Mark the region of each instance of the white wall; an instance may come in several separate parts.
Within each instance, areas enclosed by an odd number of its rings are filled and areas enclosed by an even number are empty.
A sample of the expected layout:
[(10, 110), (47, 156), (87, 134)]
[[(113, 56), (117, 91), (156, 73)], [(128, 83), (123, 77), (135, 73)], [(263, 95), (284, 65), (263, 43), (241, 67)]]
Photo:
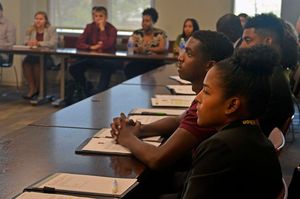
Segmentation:
[(232, 12), (233, 6), (233, 0), (184, 0), (186, 1), (180, 0), (155, 0), (155, 6), (159, 13), (159, 18), (156, 26), (163, 29), (163, 30), (167, 31), (170, 40), (176, 39), (176, 36), (182, 32), (183, 21), (187, 18), (196, 18), (200, 25), (200, 29), (206, 29), (215, 30), (215, 26), (216, 22), (220, 16), (224, 15), (224, 14)]

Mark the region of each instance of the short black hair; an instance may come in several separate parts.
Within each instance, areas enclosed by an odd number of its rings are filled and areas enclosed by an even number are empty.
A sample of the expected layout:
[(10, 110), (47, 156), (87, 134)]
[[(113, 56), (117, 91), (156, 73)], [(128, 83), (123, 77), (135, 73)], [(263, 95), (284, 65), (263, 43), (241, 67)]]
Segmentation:
[(241, 13), (237, 16), (239, 17), (243, 17), (247, 19), (250, 17), (245, 13)]
[(217, 32), (221, 32), (225, 34), (232, 42), (235, 42), (242, 36), (243, 30), (239, 17), (231, 13), (228, 13), (219, 18), (216, 24), (216, 28)]
[(271, 13), (266, 13), (268, 14), (260, 14), (250, 18), (249, 19), (245, 25), (244, 29), (254, 28), (256, 33), (261, 36), (265, 37), (267, 36), (271, 36), (280, 47), (282, 47), (282, 45), (284, 34), (284, 30), (282, 22), (277, 16)]
[(142, 15), (144, 16), (146, 15), (150, 16), (154, 24), (155, 23), (156, 23), (158, 19), (158, 13), (155, 8), (147, 8), (143, 11)]
[(3, 7), (1, 3), (0, 4), (0, 11), (3, 11)]
[(195, 31), (192, 35), (193, 38), (200, 41), (201, 45), (199, 47), (202, 54), (206, 55), (207, 59), (212, 60), (217, 62), (226, 58), (232, 55), (233, 51), (234, 51), (232, 42), (227, 38), (224, 34), (213, 31), (207, 30), (202, 30), (198, 31)]
[(261, 115), (265, 110), (268, 104), (271, 94), (271, 85), (270, 78), (273, 72), (274, 67), (279, 65), (279, 54), (275, 49), (268, 45), (256, 45), (249, 48), (243, 48), (237, 49), (232, 57), (219, 62), (214, 66), (218, 71), (220, 83), (223, 90), (223, 94), (224, 100), (234, 96), (240, 96), (245, 99), (246, 111), (248, 112), (244, 119), (255, 119)]

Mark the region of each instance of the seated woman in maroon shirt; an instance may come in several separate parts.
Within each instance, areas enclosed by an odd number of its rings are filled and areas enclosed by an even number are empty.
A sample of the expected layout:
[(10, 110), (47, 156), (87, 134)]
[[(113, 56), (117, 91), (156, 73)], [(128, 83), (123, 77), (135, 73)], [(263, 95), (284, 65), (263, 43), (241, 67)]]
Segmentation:
[[(107, 20), (107, 9), (104, 7), (94, 7), (92, 14), (93, 18), (93, 22), (89, 24), (85, 27), (84, 31), (79, 38), (77, 44), (77, 49), (82, 50), (100, 51), (101, 52), (111, 53), (115, 52), (116, 41), (117, 37), (117, 29), (111, 24)], [(107, 88), (109, 84), (111, 74), (116, 63), (112, 61), (95, 58), (82, 58), (76, 63), (70, 67), (70, 72), (73, 77), (77, 83), (81, 86), (87, 96), (92, 94), (90, 90), (88, 89), (85, 76), (84, 75), (85, 72), (90, 66), (97, 67), (101, 70), (101, 77), (99, 82), (97, 91), (101, 91)]]

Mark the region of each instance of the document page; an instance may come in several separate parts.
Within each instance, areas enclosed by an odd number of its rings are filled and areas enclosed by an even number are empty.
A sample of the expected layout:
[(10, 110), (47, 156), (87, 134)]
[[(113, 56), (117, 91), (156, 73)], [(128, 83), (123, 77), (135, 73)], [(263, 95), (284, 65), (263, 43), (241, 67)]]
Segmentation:
[(46, 181), (42, 181), (38, 186), (40, 188), (49, 187), (54, 188), (61, 191), (71, 191), (75, 193), (79, 193), (96, 194), (103, 195), (120, 196), (130, 189), (137, 181), (137, 179), (121, 178), (104, 177), (100, 176), (84, 175), (77, 174), (61, 173), (57, 173), (54, 177), (50, 177), (50, 179)]
[(184, 113), (185, 111), (185, 109), (174, 109), (156, 108), (134, 108), (130, 113), (130, 114), (147, 115), (159, 115), (178, 116)]
[[(93, 137), (96, 138), (112, 138), (111, 134), (110, 130), (111, 132), (111, 128), (104, 128), (102, 129), (96, 133)], [(161, 137), (159, 136), (154, 136), (145, 138), (141, 139), (144, 141), (148, 141), (159, 142), (160, 144), (161, 140)]]
[(164, 116), (150, 115), (131, 115), (130, 114), (129, 119), (131, 119), (136, 122), (137, 121), (141, 122), (141, 124), (148, 124), (154, 122), (163, 118), (167, 117), (168, 116)]
[[(98, 138), (94, 137), (89, 140), (89, 142), (80, 150), (84, 151), (88, 151), (101, 153), (108, 154), (112, 154), (127, 155), (132, 153), (126, 148), (121, 145), (120, 145), (115, 142), (114, 138), (101, 138), (103, 137)], [(145, 143), (147, 143), (156, 146), (156, 147), (160, 145), (160, 142), (149, 141), (145, 141)]]
[(25, 192), (23, 193), (17, 197), (15, 198), (18, 199), (92, 199), (94, 198), (84, 197), (80, 197), (67, 195), (55, 194), (50, 194), (38, 192)]
[(176, 93), (174, 94), (180, 94), (195, 95), (195, 93), (192, 89), (192, 86), (190, 85), (167, 85), (167, 89), (168, 88), (173, 91)]
[(169, 76), (170, 78), (176, 81), (177, 81), (182, 84), (191, 85), (191, 82), (186, 80), (181, 79), (179, 76)]

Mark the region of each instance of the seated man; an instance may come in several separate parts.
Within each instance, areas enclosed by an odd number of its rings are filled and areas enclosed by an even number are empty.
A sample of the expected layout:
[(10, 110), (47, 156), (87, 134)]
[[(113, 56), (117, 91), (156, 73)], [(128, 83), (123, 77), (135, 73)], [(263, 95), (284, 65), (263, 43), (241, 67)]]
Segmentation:
[[(284, 42), (286, 38), (285, 34), (286, 34), (283, 24), (282, 20), (278, 18), (272, 14), (261, 14), (249, 19), (245, 26), (242, 36), (243, 40), (239, 48), (245, 48), (260, 44), (266, 44), (271, 46), (279, 52), (281, 56), (281, 66), (277, 66), (274, 68), (274, 72), (271, 78), (271, 95), (268, 107), (267, 107), (265, 112), (259, 119), (260, 125), (265, 135), (268, 136), (274, 127), (282, 128), (286, 120), (294, 114), (294, 109), (290, 86), (289, 81), (285, 73), (287, 72), (285, 68), (288, 67), (294, 67), (293, 64), (297, 63), (297, 60), (294, 61), (286, 57), (296, 53), (294, 48), (285, 48)], [(290, 49), (289, 53), (282, 51), (286, 51)], [(292, 40), (288, 43), (292, 45)], [(296, 41), (293, 42), (296, 46)]]
[[(3, 16), (3, 8), (1, 2), (0, 4), (0, 48), (4, 48), (11, 47), (16, 43), (16, 29), (13, 23)], [(9, 55), (1, 53), (3, 54), (0, 54), (0, 63), (7, 62), (8, 60), (8, 56)]]
[[(95, 7), (92, 12), (93, 22), (87, 25), (83, 33), (79, 38), (77, 44), (77, 49), (82, 50), (87, 50), (103, 52), (111, 53), (115, 52), (116, 41), (117, 37), (117, 29), (111, 24), (107, 20), (107, 11), (105, 7)], [(101, 58), (82, 58), (75, 64), (70, 66), (70, 73), (83, 89), (88, 97), (91, 93), (87, 86), (86, 81), (84, 74), (88, 67), (93, 66), (98, 67), (101, 71), (101, 78), (100, 78), (97, 91), (99, 92), (104, 90), (108, 87), (113, 70), (116, 63), (113, 61), (108, 60), (104, 60)]]
[[(160, 179), (156, 183), (149, 179), (148, 185), (150, 187), (149, 199), (151, 194), (155, 194), (156, 190), (158, 194), (162, 193), (154, 188), (166, 190), (165, 188), (171, 179), (167, 177), (168, 173), (172, 173), (172, 169), (176, 167), (180, 159), (191, 153), (193, 149), (201, 142), (208, 138), (217, 131), (212, 128), (200, 128), (197, 124), (196, 105), (196, 101), (193, 101), (190, 107), (183, 115), (176, 117), (167, 117), (153, 123), (142, 125), (137, 122), (134, 126), (128, 123), (124, 127), (124, 114), (119, 118), (115, 118), (112, 124), (112, 134), (117, 137), (117, 141), (129, 149), (135, 157), (144, 163), (148, 167), (157, 171)], [(186, 45), (185, 52), (179, 55), (178, 60), (178, 71), (181, 78), (191, 82), (193, 91), (199, 93), (202, 88), (202, 83), (206, 73), (211, 66), (216, 62), (229, 57), (233, 51), (232, 43), (223, 34), (211, 31), (195, 31), (189, 39)], [(169, 137), (159, 148), (143, 142), (136, 137), (156, 136), (157, 135)], [(150, 174), (150, 178), (155, 178), (154, 175)], [(183, 166), (187, 166), (180, 163)]]

